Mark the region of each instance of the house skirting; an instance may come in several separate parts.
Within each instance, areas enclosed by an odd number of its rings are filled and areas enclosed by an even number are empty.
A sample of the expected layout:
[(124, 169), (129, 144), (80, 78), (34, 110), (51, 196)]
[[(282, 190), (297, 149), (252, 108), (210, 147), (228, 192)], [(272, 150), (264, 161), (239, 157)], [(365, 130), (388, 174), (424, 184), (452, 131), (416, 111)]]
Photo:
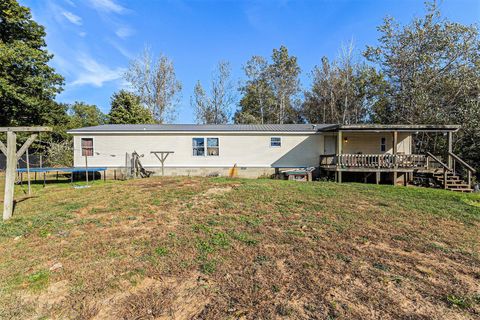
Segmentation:
[[(216, 176), (229, 177), (233, 167), (164, 167), (164, 176)], [(236, 177), (243, 178), (250, 178), (269, 177), (275, 173), (275, 168), (263, 167), (236, 167), (235, 171), (236, 173)], [(123, 179), (125, 175), (125, 168), (109, 168), (106, 172), (107, 179)], [(162, 176), (162, 167), (148, 167), (144, 169), (154, 172), (153, 176)]]

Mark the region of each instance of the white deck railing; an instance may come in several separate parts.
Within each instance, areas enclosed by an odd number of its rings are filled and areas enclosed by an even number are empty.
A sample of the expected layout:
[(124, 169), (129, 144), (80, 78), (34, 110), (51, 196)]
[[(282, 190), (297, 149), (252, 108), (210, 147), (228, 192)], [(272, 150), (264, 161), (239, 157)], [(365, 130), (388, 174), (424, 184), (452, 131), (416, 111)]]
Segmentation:
[(379, 168), (383, 169), (404, 168), (426, 168), (428, 164), (426, 155), (416, 154), (354, 154), (329, 154), (320, 156), (320, 166), (323, 167), (357, 168)]

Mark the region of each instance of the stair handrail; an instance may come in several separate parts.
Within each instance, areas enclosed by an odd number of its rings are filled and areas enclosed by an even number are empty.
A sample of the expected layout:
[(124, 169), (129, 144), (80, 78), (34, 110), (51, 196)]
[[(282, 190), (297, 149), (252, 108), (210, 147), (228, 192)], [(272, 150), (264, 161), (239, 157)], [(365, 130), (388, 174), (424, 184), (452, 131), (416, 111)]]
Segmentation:
[(448, 155), (454, 158), (454, 160), (458, 162), (462, 165), (467, 169), (467, 182), (470, 187), (472, 187), (472, 174), (476, 174), (476, 170), (468, 164), (462, 159), (457, 155), (452, 152), (451, 153), (449, 150)]
[(465, 168), (473, 173), (476, 173), (476, 169), (475, 169), (472, 167), (457, 155), (451, 152), (448, 152), (448, 154), (454, 158), (457, 161), (465, 167)]
[(447, 189), (447, 172), (453, 171), (452, 170), (452, 169), (438, 158), (431, 153), (430, 152), (426, 152), (427, 156), (427, 160), (429, 156), (430, 157), (435, 161), (439, 163), (443, 168), (443, 185), (444, 189)]
[(444, 169), (448, 171), (452, 171), (452, 169), (446, 164), (439, 159), (431, 153), (430, 152), (426, 152), (426, 155), (430, 157), (435, 161), (439, 163)]

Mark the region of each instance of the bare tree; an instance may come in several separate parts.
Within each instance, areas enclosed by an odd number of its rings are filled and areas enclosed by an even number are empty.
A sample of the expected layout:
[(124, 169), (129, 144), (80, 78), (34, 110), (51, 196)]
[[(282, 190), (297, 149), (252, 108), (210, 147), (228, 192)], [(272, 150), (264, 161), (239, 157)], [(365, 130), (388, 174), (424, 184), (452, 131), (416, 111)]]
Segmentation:
[(141, 56), (131, 61), (128, 69), (125, 75), (125, 79), (129, 82), (140, 97), (142, 102), (147, 106), (158, 123), (172, 122), (176, 116), (176, 107), (180, 100), (180, 94), (182, 87), (181, 82), (177, 80), (173, 63), (169, 58), (161, 54), (156, 58), (153, 57), (149, 49), (145, 48)]
[(220, 61), (212, 76), (211, 85), (211, 93), (209, 98), (198, 80), (194, 90), (194, 95), (191, 99), (191, 104), (195, 109), (197, 122), (205, 124), (218, 124), (227, 123), (230, 117), (232, 106), (235, 102), (234, 87), (231, 78), (230, 64), (226, 61)]
[(200, 82), (198, 80), (194, 88), (194, 94), (191, 98), (191, 104), (193, 108), (194, 106), (196, 117), (196, 122), (202, 124), (214, 123), (213, 111), (211, 107), (211, 102), (207, 96), (205, 91)]
[(366, 122), (373, 105), (376, 101), (371, 97), (370, 90), (378, 85), (375, 83), (377, 74), (373, 68), (368, 66), (364, 63), (358, 62), (354, 54), (355, 50), (352, 41), (347, 45), (343, 45), (338, 58), (331, 62), (325, 57), (323, 57), (321, 66), (316, 66), (312, 72), (313, 78), (312, 88), (305, 93), (305, 100), (303, 104), (303, 115), (307, 121), (314, 123), (339, 123), (346, 124)]

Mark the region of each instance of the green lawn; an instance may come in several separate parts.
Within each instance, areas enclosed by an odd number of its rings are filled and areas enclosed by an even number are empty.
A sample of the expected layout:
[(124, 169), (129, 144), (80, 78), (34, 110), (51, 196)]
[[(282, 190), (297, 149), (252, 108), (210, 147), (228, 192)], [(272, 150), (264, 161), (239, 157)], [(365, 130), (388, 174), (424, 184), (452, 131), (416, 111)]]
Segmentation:
[[(431, 189), (321, 182), (305, 183), (287, 181), (173, 177), (125, 181), (96, 182), (89, 188), (75, 189), (67, 183), (34, 187), (36, 197), (17, 202), (13, 218), (0, 226), (0, 319), (154, 319), (271, 319), (275, 318), (316, 319), (478, 319), (480, 312), (480, 195), (456, 193)], [(19, 187), (16, 194), (19, 199), (24, 193)]]

